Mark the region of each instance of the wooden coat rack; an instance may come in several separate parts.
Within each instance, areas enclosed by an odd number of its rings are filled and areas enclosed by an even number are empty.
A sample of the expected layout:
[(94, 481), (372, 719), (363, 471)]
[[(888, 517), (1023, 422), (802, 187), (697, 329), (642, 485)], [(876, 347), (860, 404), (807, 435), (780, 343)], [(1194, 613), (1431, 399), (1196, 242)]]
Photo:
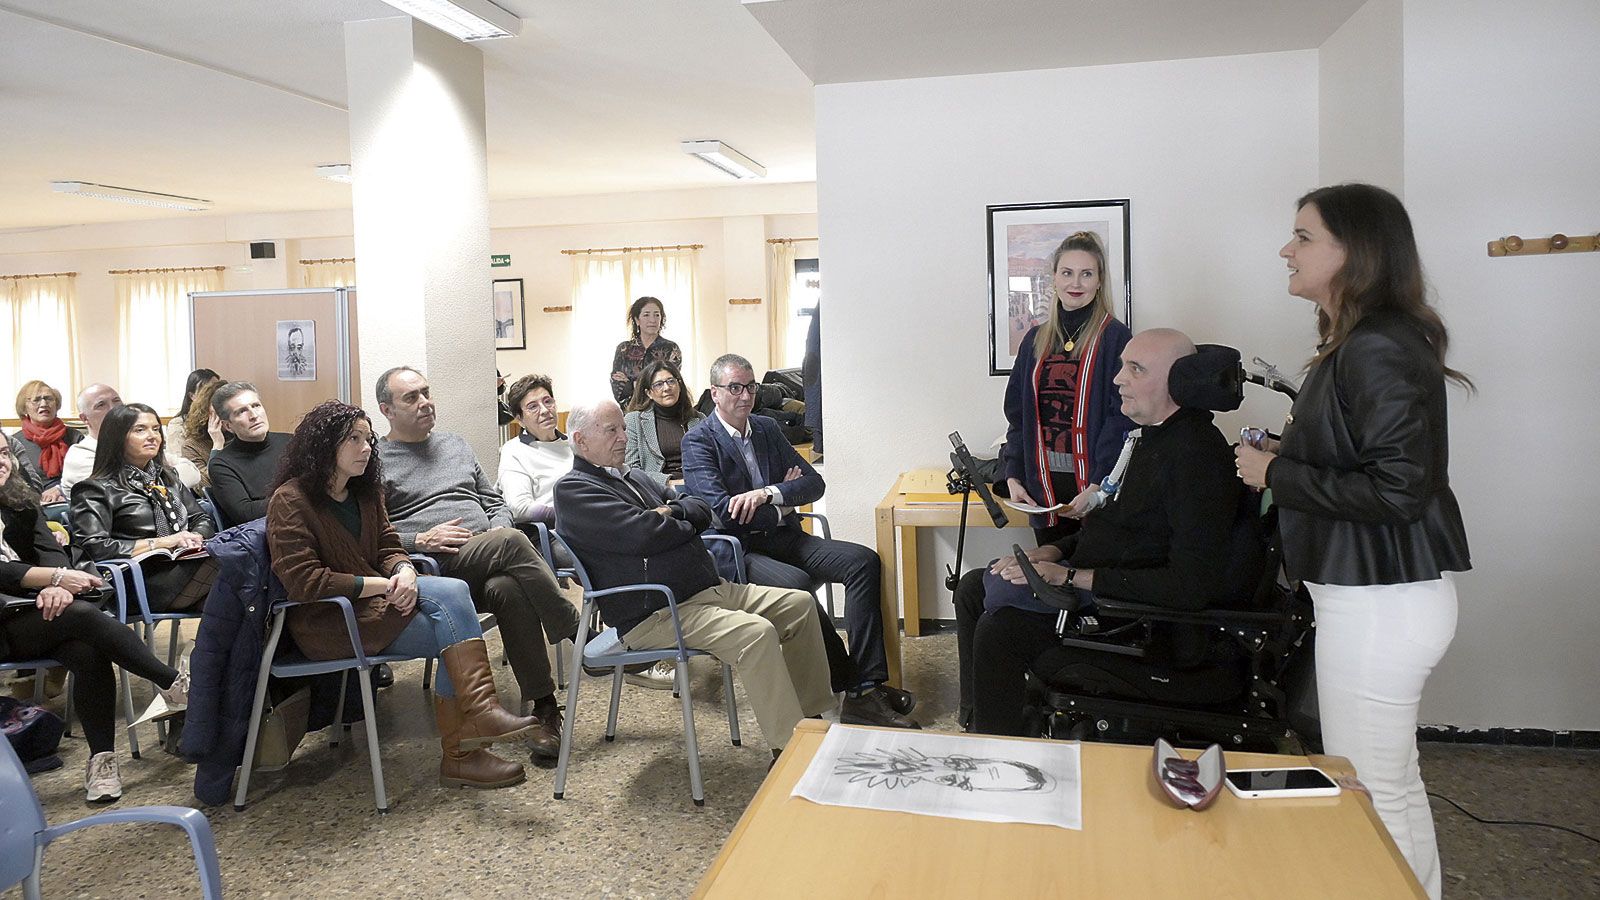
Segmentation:
[(1525, 239), (1519, 236), (1513, 235), (1488, 243), (1488, 256), (1493, 257), (1524, 255), (1555, 254), (1600, 251), (1600, 234), (1572, 237), (1558, 233), (1548, 238), (1533, 238)]

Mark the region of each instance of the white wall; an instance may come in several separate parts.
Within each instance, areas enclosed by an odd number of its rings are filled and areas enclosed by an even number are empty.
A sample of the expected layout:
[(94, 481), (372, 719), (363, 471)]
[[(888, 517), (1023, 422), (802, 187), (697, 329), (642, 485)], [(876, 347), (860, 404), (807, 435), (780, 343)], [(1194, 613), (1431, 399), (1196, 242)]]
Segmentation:
[(1600, 492), (1593, 463), (1600, 418), (1594, 390), (1600, 379), (1600, 254), (1488, 258), (1485, 243), (1510, 234), (1532, 237), (1600, 231), (1600, 104), (1586, 87), (1600, 83), (1600, 6), (1589, 0), (1534, 0), (1511, 7), (1482, 0), (1405, 0), (1405, 195), (1437, 302), (1451, 330), (1451, 362), (1475, 379), (1480, 393), (1470, 399), (1452, 390), (1452, 482), (1464, 510), (1475, 569), (1460, 580), (1461, 612), (1455, 643), (1430, 682), (1423, 719), (1464, 725), (1600, 729), (1600, 663), (1600, 591), (1593, 573)]
[(1319, 83), (1319, 182), (1324, 185), (1357, 180), (1377, 185), (1403, 195), (1404, 115), (1402, 24), (1402, 0), (1370, 0), (1324, 43), (1318, 53)]
[[(1230, 343), (1294, 369), (1310, 354), (1315, 332), (1309, 307), (1285, 295), (1286, 271), (1275, 253), (1289, 232), (1293, 201), (1317, 179), (1317, 53), (1303, 51), (1252, 56), (827, 86), (817, 88), (819, 219), (825, 245), (828, 313), (823, 325), (830, 514), (838, 537), (873, 544), (873, 508), (905, 468), (948, 465), (946, 434), (959, 428), (973, 447), (984, 447), (1005, 429), (1001, 406), (1005, 378), (987, 376), (986, 204), (1130, 197), (1135, 326), (1177, 326), (1198, 340)], [(939, 552), (924, 548), (923, 616), (950, 617), (949, 596), (937, 588), (937, 572), (952, 556), (953, 538), (947, 535)], [(1268, 396), (1251, 399), (1247, 414), (1263, 424), (1279, 424), (1287, 406)], [(993, 556), (998, 538), (991, 529), (973, 553)]]

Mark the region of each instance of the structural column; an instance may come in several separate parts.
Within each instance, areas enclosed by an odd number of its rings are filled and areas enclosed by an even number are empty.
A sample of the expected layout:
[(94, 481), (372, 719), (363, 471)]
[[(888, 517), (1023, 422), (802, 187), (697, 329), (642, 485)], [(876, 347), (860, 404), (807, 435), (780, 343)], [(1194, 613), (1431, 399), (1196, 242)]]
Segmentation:
[(440, 408), (440, 428), (464, 434), (484, 463), (492, 468), (497, 443), (487, 187), (483, 58), (480, 51), (409, 17), (346, 22), (345, 40), (350, 130), (360, 363), (359, 399), (382, 431), (375, 393), (377, 375), (393, 365), (410, 365), (425, 373)]

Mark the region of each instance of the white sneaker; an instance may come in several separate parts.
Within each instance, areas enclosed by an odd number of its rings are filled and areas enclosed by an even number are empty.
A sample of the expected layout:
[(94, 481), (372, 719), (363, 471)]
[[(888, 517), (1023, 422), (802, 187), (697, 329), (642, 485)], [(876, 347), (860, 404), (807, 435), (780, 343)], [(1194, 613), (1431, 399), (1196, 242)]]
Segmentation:
[(85, 777), (86, 800), (91, 803), (115, 801), (122, 796), (122, 787), (118, 763), (114, 753), (109, 751), (94, 754), (88, 762)]
[(153, 720), (167, 718), (186, 711), (190, 679), (189, 656), (179, 658), (177, 669), (178, 674), (172, 685), (165, 689), (160, 689), (149, 707), (133, 724), (138, 725)]
[(624, 675), (624, 681), (634, 685), (653, 690), (673, 690), (676, 686), (676, 663), (669, 661), (659, 661), (646, 670), (638, 673)]

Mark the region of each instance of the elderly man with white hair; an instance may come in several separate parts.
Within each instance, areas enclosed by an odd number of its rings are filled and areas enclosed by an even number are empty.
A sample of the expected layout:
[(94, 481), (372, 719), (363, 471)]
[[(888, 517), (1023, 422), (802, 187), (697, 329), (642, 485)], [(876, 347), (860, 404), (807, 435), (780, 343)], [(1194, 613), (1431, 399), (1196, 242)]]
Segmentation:
[[(612, 400), (574, 407), (567, 421), (575, 456), (573, 469), (555, 485), (556, 529), (585, 567), (596, 590), (638, 583), (662, 583), (674, 591), (685, 643), (733, 666), (747, 693), (751, 707), (775, 757), (788, 742), (799, 719), (828, 710), (835, 704), (814, 601), (805, 591), (734, 583), (722, 580), (699, 535), (711, 525), (711, 511), (702, 499), (684, 496), (625, 465), (626, 433), (621, 408)], [(631, 650), (674, 647), (674, 630), (665, 597), (656, 592), (636, 591), (602, 597), (599, 611)]]

